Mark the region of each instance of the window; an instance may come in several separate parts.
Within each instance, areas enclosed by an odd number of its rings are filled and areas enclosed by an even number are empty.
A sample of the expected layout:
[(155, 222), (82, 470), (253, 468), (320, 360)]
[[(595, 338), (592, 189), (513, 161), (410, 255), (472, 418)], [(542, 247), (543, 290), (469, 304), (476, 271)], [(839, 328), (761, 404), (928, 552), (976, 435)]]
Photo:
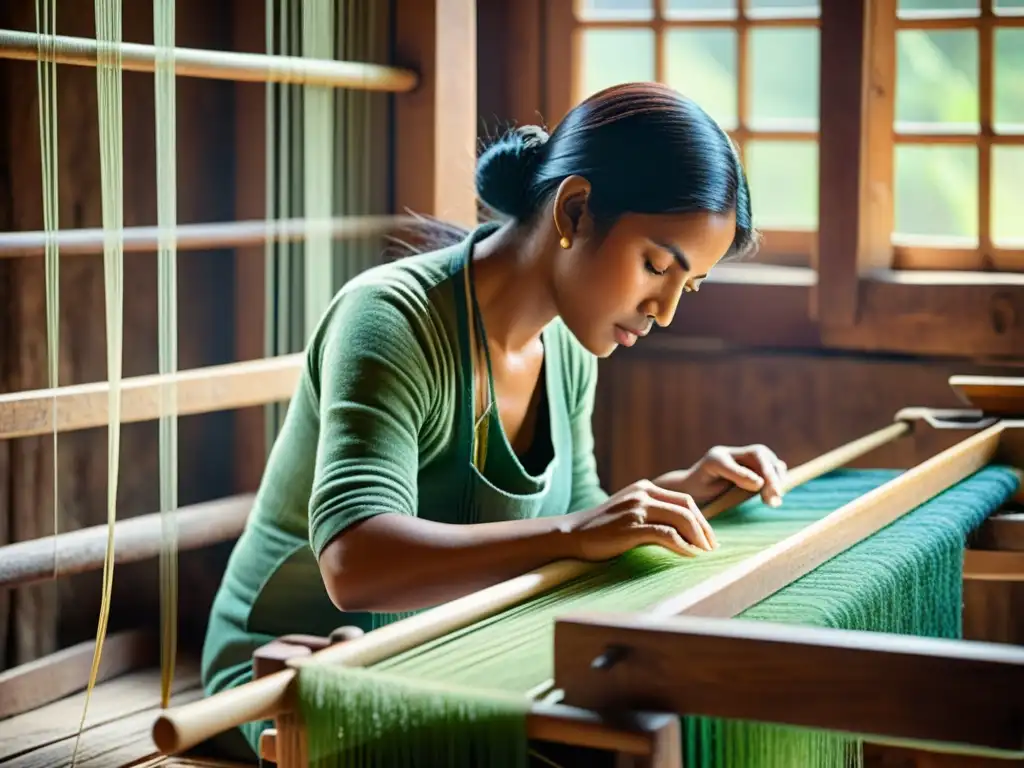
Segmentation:
[(806, 266), (813, 260), (818, 222), (819, 9), (817, 0), (578, 0), (571, 18), (574, 53), (571, 99), (573, 103), (604, 87), (630, 80), (658, 80), (697, 100), (735, 139), (748, 170), (756, 225), (765, 235), (759, 262)]
[(868, 120), (892, 125), (889, 148), (873, 147), (888, 158), (867, 161), (872, 185), (890, 189), (888, 208), (876, 212), (875, 229), (891, 231), (892, 268), (987, 271), (1024, 271), (1024, 176), (1024, 3), (1020, 0), (885, 0), (891, 7), (876, 20), (869, 48), (876, 74), (889, 72), (887, 85), (873, 90)]

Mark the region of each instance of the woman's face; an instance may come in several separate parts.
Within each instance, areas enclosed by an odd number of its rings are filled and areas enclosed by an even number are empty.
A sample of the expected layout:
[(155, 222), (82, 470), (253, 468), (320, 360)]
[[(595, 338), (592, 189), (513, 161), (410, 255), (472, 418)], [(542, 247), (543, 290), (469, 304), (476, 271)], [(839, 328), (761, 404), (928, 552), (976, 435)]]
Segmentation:
[(595, 355), (607, 358), (619, 345), (630, 346), (649, 331), (655, 322), (662, 326), (670, 324), (683, 293), (698, 290), (703, 279), (727, 252), (735, 236), (735, 214), (690, 213), (667, 215), (628, 214), (619, 219), (603, 239), (596, 242), (585, 234), (586, 215), (582, 216), (584, 233), (556, 257), (555, 296), (560, 316), (584, 346)]

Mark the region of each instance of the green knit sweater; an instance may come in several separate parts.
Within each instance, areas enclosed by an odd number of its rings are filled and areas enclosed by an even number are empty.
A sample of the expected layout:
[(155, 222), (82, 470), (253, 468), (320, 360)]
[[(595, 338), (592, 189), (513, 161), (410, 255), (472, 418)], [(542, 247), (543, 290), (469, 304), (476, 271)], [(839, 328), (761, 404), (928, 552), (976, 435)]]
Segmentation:
[[(233, 551), (212, 610), (203, 654), (202, 675), (208, 694), (250, 681), (252, 651), (275, 637), (291, 633), (325, 635), (338, 626), (354, 625), (369, 629), (390, 617), (339, 612), (329, 599), (316, 560), (328, 543), (353, 523), (381, 513), (405, 514), (448, 523), (470, 523), (559, 515), (598, 504), (607, 498), (597, 479), (591, 424), (596, 381), (596, 360), (557, 319), (544, 328), (543, 396), (534, 443), (522, 456), (515, 455), (496, 416), (489, 425), (485, 467), (479, 471), (472, 463), (471, 359), (468, 344), (469, 307), (462, 274), (475, 242), (495, 228), (484, 224), (458, 245), (390, 263), (363, 273), (342, 287), (310, 340), (300, 380), (268, 462), (249, 522)], [(251, 747), (265, 723), (242, 729)], [(402, 568), (401, 562), (381, 562), (380, 568)]]

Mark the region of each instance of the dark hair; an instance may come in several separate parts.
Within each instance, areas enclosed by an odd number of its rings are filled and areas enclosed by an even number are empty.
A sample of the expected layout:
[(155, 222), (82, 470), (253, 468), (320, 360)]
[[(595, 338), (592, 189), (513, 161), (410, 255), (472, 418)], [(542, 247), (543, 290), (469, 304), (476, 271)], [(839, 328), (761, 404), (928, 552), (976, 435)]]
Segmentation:
[(491, 211), (522, 222), (531, 221), (566, 177), (578, 175), (588, 179), (592, 189), (587, 205), (599, 230), (606, 231), (625, 213), (661, 214), (693, 212), (736, 213), (736, 235), (726, 259), (742, 258), (756, 250), (758, 238), (753, 228), (747, 179), (734, 144), (720, 126), (698, 104), (669, 87), (655, 83), (633, 83), (609, 87), (593, 95), (571, 110), (550, 136), (539, 126), (525, 126), (508, 132), (484, 151), (477, 163), (475, 179), (478, 197)]

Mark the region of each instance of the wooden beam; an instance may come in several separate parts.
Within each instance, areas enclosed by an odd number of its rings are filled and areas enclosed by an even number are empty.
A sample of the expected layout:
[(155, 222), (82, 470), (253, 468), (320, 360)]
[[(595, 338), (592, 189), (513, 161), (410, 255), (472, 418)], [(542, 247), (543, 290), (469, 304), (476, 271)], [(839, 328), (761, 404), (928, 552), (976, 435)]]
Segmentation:
[[(0, 672), (0, 719), (24, 713), (53, 702), (85, 688), (93, 660), (95, 642), (91, 640), (70, 647), (28, 663)], [(159, 647), (155, 636), (149, 631), (136, 630), (113, 634), (106, 639), (97, 679), (98, 683), (159, 662)], [(0, 554), (0, 569), (7, 564)]]
[[(384, 234), (411, 223), (411, 217), (381, 216), (350, 216), (319, 220), (298, 218), (275, 220), (252, 219), (246, 220), (178, 225), (174, 230), (174, 244), (178, 251), (207, 250), (230, 247), (238, 248), (260, 246), (269, 241), (292, 241), (305, 239), (309, 233), (328, 232), (333, 239), (348, 240)], [(62, 230), (54, 235), (61, 257), (103, 253), (104, 231), (99, 228)], [(43, 231), (0, 233), (0, 258), (42, 257), (49, 235)], [(123, 249), (125, 253), (156, 253), (159, 241), (159, 228), (155, 226), (123, 228)], [(250, 257), (262, 270), (262, 249)], [(255, 121), (249, 119), (240, 133), (250, 132)], [(250, 185), (247, 190), (251, 197), (253, 189)]]
[(965, 375), (950, 376), (949, 383), (956, 394), (967, 404), (988, 414), (1012, 417), (1024, 416), (1024, 377), (973, 376)]
[(818, 281), (813, 310), (823, 326), (846, 326), (856, 322), (858, 311), (858, 243), (861, 218), (860, 165), (862, 157), (862, 128), (866, 7), (869, 3), (846, 0), (821, 0), (820, 42), (821, 57), (820, 66), (819, 212)]
[[(275, 82), (390, 92), (406, 92), (416, 87), (418, 77), (414, 70), (356, 62), (311, 59), (297, 56), (279, 56), (177, 47), (174, 51), (175, 75), (181, 77), (227, 80), (238, 82)], [(52, 51), (52, 60), (62, 64), (89, 67), (97, 67), (98, 40), (57, 35), (48, 39), (31, 32), (0, 30), (0, 59), (38, 61), (40, 48)], [(124, 71), (154, 73), (157, 54), (154, 46), (127, 42), (120, 45), (120, 64)]]
[[(204, 413), (289, 400), (294, 392), (304, 360), (302, 353), (272, 358), (187, 370), (168, 375), (156, 375), (127, 378), (121, 382), (121, 423), (155, 420), (160, 417), (162, 392), (165, 387), (174, 387), (176, 391), (175, 411), (179, 415)], [(57, 431), (64, 432), (104, 426), (108, 423), (108, 382), (96, 383), (13, 393), (0, 396), (0, 440), (53, 433), (55, 412)]]
[(1024, 700), (1018, 695), (1024, 684), (1024, 650), (1004, 645), (891, 635), (883, 633), (801, 627), (735, 619), (721, 620), (641, 615), (590, 615), (557, 619), (555, 631), (555, 683), (565, 694), (565, 704), (607, 712), (637, 708), (706, 716), (777, 723), (898, 739), (945, 743), (999, 751), (1024, 752)]
[(973, 581), (1024, 582), (1024, 552), (1006, 552), (1000, 551), (967, 549), (965, 553), (963, 571), (963, 579)]
[(821, 333), (825, 347), (880, 352), (909, 352), (914, 354), (965, 357), (989, 356), (1021, 359), (1024, 355), (1024, 275), (921, 272), (879, 272), (865, 276), (859, 283), (860, 300), (858, 323), (850, 326), (822, 326)]
[(971, 541), (971, 547), (978, 550), (991, 550), (1017, 552), (1024, 552), (1024, 512), (1009, 512), (994, 515), (986, 520), (973, 535)]
[(421, 74), (417, 90), (396, 98), (394, 113), (395, 124), (394, 139), (395, 173), (394, 212), (424, 214), (466, 227), (475, 227), (477, 216), (474, 178), (477, 140), (476, 77), (476, 3), (472, 0), (397, 0), (393, 14), (395, 22), (395, 62), (417, 69)]
[[(0, 548), (0, 589), (24, 585), (103, 568), (108, 538), (108, 526), (104, 524), (52, 536), (11, 544)], [(183, 507), (173, 513), (177, 535), (177, 548), (181, 551), (196, 549), (234, 539), (243, 531), (254, 500), (254, 496), (246, 495)], [(115, 522), (114, 561), (117, 565), (157, 557), (164, 543), (163, 521), (159, 512)]]

